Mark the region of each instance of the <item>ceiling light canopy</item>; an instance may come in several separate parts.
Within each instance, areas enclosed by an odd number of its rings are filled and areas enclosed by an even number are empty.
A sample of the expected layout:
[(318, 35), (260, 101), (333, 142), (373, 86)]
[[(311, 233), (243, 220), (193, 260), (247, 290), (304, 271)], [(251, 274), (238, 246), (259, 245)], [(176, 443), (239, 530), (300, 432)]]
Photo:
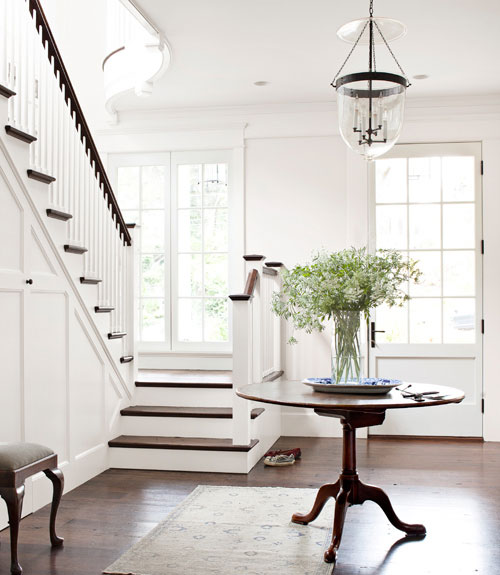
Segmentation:
[[(385, 18), (374, 18), (373, 13), (373, 0), (370, 0), (369, 17), (364, 19), (348, 23), (339, 29), (339, 36), (347, 42), (354, 43), (352, 48), (331, 84), (337, 91), (338, 117), (340, 132), (347, 145), (353, 150), (371, 160), (387, 152), (396, 142), (400, 134), (403, 122), (406, 88), (410, 86), (410, 82), (388, 44), (387, 38), (392, 40), (400, 37), (406, 33), (406, 27), (398, 21)], [(359, 43), (368, 45), (369, 66), (367, 71), (339, 76)], [(376, 70), (375, 47), (376, 43), (384, 43), (402, 75)]]

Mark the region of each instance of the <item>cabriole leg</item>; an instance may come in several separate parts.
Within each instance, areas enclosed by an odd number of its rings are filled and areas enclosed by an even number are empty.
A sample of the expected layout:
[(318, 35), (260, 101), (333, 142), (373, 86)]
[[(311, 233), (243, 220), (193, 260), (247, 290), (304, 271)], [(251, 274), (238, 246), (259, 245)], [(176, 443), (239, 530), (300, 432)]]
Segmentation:
[(64, 476), (61, 470), (57, 468), (49, 470), (51, 469), (44, 470), (45, 475), (50, 479), (53, 485), (53, 494), (50, 517), (50, 540), (53, 547), (58, 547), (63, 545), (63, 538), (57, 536), (55, 526), (57, 513), (64, 487)]
[(18, 560), (18, 541), (19, 527), (25, 490), (24, 484), (17, 488), (0, 488), (0, 496), (5, 500), (7, 505), (10, 529), (11, 557), (11, 573), (14, 575), (20, 575), (22, 572), (22, 568)]

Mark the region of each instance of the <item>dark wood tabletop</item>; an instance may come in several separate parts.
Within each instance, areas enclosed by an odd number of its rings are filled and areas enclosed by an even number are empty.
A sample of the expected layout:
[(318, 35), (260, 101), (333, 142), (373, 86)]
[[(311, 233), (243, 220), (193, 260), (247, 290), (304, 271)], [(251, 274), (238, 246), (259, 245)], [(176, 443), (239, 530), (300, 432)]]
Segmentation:
[[(459, 403), (466, 397), (461, 390), (450, 387), (418, 383), (412, 383), (408, 390), (414, 393), (430, 391), (438, 391), (443, 398), (434, 400), (427, 396), (424, 402), (418, 402), (410, 398), (405, 398), (400, 390), (394, 389), (383, 395), (362, 395), (316, 392), (310, 387), (298, 381), (286, 381), (280, 382), (257, 383), (245, 386), (236, 391), (237, 395), (248, 400), (294, 407), (363, 411), (378, 411), (399, 408), (410, 408), (442, 405), (452, 403)], [(398, 387), (402, 389), (408, 386), (409, 382), (403, 382)]]

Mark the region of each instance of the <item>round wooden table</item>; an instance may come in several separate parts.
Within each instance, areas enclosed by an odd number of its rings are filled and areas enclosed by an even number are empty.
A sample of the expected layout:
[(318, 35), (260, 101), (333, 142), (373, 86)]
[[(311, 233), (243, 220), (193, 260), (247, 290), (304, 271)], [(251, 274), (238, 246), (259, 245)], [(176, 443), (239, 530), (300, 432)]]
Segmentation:
[(369, 500), (378, 504), (382, 509), (393, 526), (411, 536), (423, 536), (427, 533), (424, 525), (404, 523), (398, 518), (386, 493), (380, 488), (362, 483), (359, 479), (356, 469), (356, 450), (355, 433), (357, 428), (380, 425), (384, 422), (386, 409), (413, 408), (428, 407), (461, 402), (464, 398), (464, 393), (460, 390), (449, 387), (414, 383), (408, 388), (408, 392), (421, 393), (428, 391), (438, 391), (441, 399), (433, 400), (431, 396), (424, 396), (426, 401), (415, 401), (415, 399), (403, 397), (402, 390), (410, 384), (403, 383), (397, 388), (384, 395), (351, 395), (316, 392), (300, 382), (270, 382), (248, 385), (237, 390), (237, 395), (248, 400), (294, 407), (311, 408), (320, 416), (340, 418), (343, 429), (343, 449), (341, 474), (335, 483), (323, 485), (319, 490), (314, 504), (310, 512), (306, 514), (295, 513), (292, 517), (293, 522), (305, 525), (317, 518), (327, 501), (331, 498), (336, 499), (332, 541), (324, 556), (326, 562), (335, 563), (341, 540), (346, 513), (349, 506), (359, 504)]

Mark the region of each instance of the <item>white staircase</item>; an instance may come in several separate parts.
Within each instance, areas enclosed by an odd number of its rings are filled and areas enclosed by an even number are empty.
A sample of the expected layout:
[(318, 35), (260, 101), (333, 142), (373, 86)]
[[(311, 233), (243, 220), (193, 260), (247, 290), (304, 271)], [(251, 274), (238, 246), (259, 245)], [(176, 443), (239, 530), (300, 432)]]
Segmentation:
[[(46, 257), (47, 273), (37, 267), (36, 289), (26, 290), (30, 265), (20, 265), (14, 277), (0, 257), (0, 288), (26, 294), (26, 302), (35, 301), (36, 293), (62, 294), (59, 316), (53, 318), (53, 323), (64, 321), (84, 331), (85, 353), (74, 344), (81, 338), (67, 326), (68, 346), (58, 331), (66, 356), (59, 358), (66, 367), (42, 370), (39, 384), (50, 387), (52, 374), (57, 372), (59, 389), (66, 385), (66, 403), (61, 400), (52, 415), (60, 419), (69, 437), (64, 441), (51, 431), (46, 442), (57, 450), (63, 463), (77, 468), (86, 457), (99, 452), (99, 463), (92, 467), (96, 474), (106, 466), (128, 468), (247, 473), (281, 434), (280, 407), (253, 405), (235, 395), (237, 387), (279, 375), (282, 356), (280, 322), (270, 313), (270, 293), (279, 286), (279, 264), (264, 264), (264, 256), (246, 256), (250, 280), (244, 293), (232, 296), (234, 308), (233, 334), (234, 374), (215, 373), (161, 374), (149, 372), (136, 377), (135, 346), (136, 303), (134, 299), (135, 261), (131, 230), (125, 223), (39, 0), (2, 0), (0, 7), (0, 117), (5, 127), (0, 135), (0, 168), (8, 189), (15, 179), (17, 188), (11, 201), (8, 191), (0, 200), (21, 220), (3, 226), (6, 245), (21, 228), (25, 237), (32, 231), (35, 243), (40, 241)], [(24, 414), (19, 417), (31, 430), (12, 435), (12, 439), (36, 440), (37, 429)], [(69, 420), (68, 406), (75, 411), (78, 428)], [(49, 412), (51, 397), (46, 396), (39, 406)], [(97, 430), (86, 429), (87, 418), (91, 418)], [(29, 369), (46, 359), (40, 353)], [(34, 310), (30, 303), (20, 318)], [(86, 385), (94, 395), (91, 402), (87, 397)], [(51, 316), (46, 313), (43, 319), (49, 327)], [(56, 350), (50, 359), (57, 364)], [(79, 403), (71, 404), (72, 398), (79, 397)], [(19, 378), (20, 397), (24, 385)], [(71, 304), (64, 307), (64, 296)], [(43, 426), (42, 415), (36, 425)]]
[(264, 255), (244, 256), (248, 269), (248, 278), (243, 293), (230, 296), (233, 303), (233, 372), (164, 372), (156, 370), (142, 370), (136, 382), (135, 405), (121, 410), (121, 435), (109, 441), (111, 467), (169, 470), (239, 473), (248, 473), (260, 458), (281, 435), (281, 410), (279, 406), (251, 403), (236, 396), (236, 389), (252, 382), (277, 379), (284, 373), (280, 370), (283, 342), (281, 321), (271, 313), (270, 304), (273, 291), (280, 288), (280, 262), (264, 262)]
[(200, 371), (168, 372), (141, 370), (136, 385), (135, 405), (121, 410), (121, 429), (122, 435), (110, 441), (110, 463), (112, 467), (129, 468), (242, 473), (246, 473), (261, 456), (261, 452), (258, 448), (262, 424), (267, 415), (263, 406), (254, 408), (250, 416), (250, 426), (253, 439), (244, 445), (236, 445), (232, 439), (234, 422), (232, 416), (233, 387), (230, 372), (206, 372)]

